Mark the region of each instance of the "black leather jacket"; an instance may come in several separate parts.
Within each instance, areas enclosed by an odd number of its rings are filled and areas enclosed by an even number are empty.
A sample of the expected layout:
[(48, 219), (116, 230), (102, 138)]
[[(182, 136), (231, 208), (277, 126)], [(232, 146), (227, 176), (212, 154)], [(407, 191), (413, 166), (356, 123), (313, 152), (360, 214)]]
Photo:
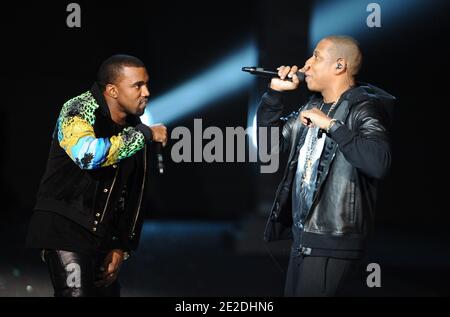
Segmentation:
[[(119, 246), (125, 250), (136, 250), (138, 243), (143, 221), (143, 214), (147, 188), (146, 184), (147, 174), (148, 143), (152, 140), (151, 130), (140, 122), (139, 117), (127, 116), (128, 133), (122, 133), (122, 144), (133, 141), (133, 138), (138, 138), (140, 142), (135, 154), (128, 153), (125, 157), (115, 160), (104, 162), (101, 167), (90, 168), (88, 163), (92, 161), (87, 154), (81, 159), (71, 158), (62, 146), (58, 138), (58, 124), (54, 132), (46, 169), (38, 191), (35, 209), (53, 212), (57, 213), (79, 224), (97, 236), (103, 237), (107, 228), (103, 224), (115, 207), (117, 207), (122, 194), (122, 189), (127, 186), (127, 193), (124, 215), (119, 225)], [(85, 111), (87, 107), (94, 107), (93, 117), (96, 121), (92, 126), (94, 137), (106, 140), (116, 138), (119, 133), (117, 125), (112, 121), (108, 106), (98, 86), (94, 84), (91, 90), (82, 96), (88, 94), (89, 98), (82, 98), (78, 97), (73, 99), (76, 103), (68, 116), (78, 118), (82, 115), (78, 111)], [(112, 146), (105, 155), (114, 151)]]
[[(388, 129), (391, 123), (392, 108), (395, 98), (377, 87), (366, 84), (360, 84), (343, 93), (336, 107), (335, 118), (341, 121), (332, 126), (325, 142), (318, 169), (317, 188), (312, 205), (303, 223), (302, 246), (314, 249), (332, 249), (355, 250), (363, 249), (365, 242), (374, 222), (375, 204), (377, 192), (377, 180), (385, 176), (390, 166), (391, 158)], [(295, 112), (282, 119), (284, 107), (281, 102), (282, 93), (271, 90), (263, 96), (257, 115), (259, 127), (278, 127), (282, 129), (280, 136), (280, 147), (282, 151), (288, 151), (289, 157), (282, 181), (277, 190), (264, 235), (266, 241), (291, 238), (292, 215), (291, 208), (291, 191), (297, 165), (299, 151), (304, 142), (308, 128), (302, 125), (298, 118), (299, 112)], [(314, 95), (309, 102), (298, 111), (315, 107), (319, 108), (322, 98)]]

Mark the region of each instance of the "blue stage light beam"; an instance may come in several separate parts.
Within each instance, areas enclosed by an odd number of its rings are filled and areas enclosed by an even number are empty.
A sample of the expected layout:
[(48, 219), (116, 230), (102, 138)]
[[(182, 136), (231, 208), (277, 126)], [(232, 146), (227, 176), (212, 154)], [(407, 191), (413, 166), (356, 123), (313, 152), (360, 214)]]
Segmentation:
[(249, 43), (234, 52), (207, 70), (186, 83), (153, 100), (151, 99), (141, 120), (146, 124), (164, 123), (168, 125), (180, 119), (189, 114), (195, 117), (202, 108), (210, 105), (215, 101), (230, 95), (237, 94), (247, 90), (253, 84), (254, 77), (242, 72), (241, 69), (243, 66), (256, 65), (258, 58), (257, 47), (253, 41), (249, 41)]
[[(392, 30), (398, 27), (408, 27), (408, 25), (414, 25), (414, 17), (418, 14), (423, 14), (436, 9), (435, 2), (431, 1), (410, 0), (406, 1), (402, 0), (379, 0), (373, 1), (365, 0), (342, 0), (338, 1), (328, 0), (317, 1), (313, 8), (310, 21), (309, 42), (309, 46), (312, 51), (319, 40), (329, 35), (339, 34), (343, 34), (359, 38), (363, 33), (366, 37), (371, 32), (375, 33), (380, 30), (388, 29)], [(368, 17), (371, 12), (367, 12), (367, 6), (371, 3), (375, 3), (381, 6), (381, 28), (369, 28), (366, 22)]]

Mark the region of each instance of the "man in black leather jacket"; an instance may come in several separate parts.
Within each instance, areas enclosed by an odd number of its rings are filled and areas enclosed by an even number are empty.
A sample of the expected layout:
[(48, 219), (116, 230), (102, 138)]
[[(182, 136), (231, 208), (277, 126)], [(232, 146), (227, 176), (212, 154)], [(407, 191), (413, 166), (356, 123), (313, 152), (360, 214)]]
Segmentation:
[(139, 59), (126, 55), (115, 55), (103, 62), (98, 73), (97, 81), (90, 90), (70, 100), (63, 105), (53, 135), (47, 166), (39, 188), (35, 210), (30, 223), (27, 239), (27, 246), (44, 250), (41, 255), (48, 266), (56, 296), (72, 297), (89, 296), (120, 296), (120, 288), (117, 278), (122, 261), (137, 247), (142, 226), (145, 207), (148, 150), (148, 143), (153, 142), (167, 143), (167, 130), (163, 125), (149, 127), (141, 123), (139, 117), (143, 114), (149, 98), (148, 75), (144, 65)]
[(363, 256), (366, 243), (373, 226), (378, 180), (385, 176), (392, 162), (388, 129), (391, 121), (391, 110), (395, 98), (377, 87), (367, 84), (356, 83), (355, 78), (361, 66), (362, 55), (357, 42), (348, 36), (330, 36), (320, 41), (315, 49), (312, 57), (308, 59), (302, 69), (308, 89), (317, 93), (302, 108), (286, 117), (282, 117), (284, 109), (282, 102), (283, 92), (296, 89), (300, 82), (297, 76), (298, 67), (279, 66), (279, 78), (273, 78), (268, 91), (262, 98), (258, 112), (258, 127), (277, 127), (281, 129), (279, 144), (281, 150), (289, 153), (288, 163), (281, 183), (277, 191), (265, 232), (265, 241), (293, 238), (293, 242), (285, 286), (285, 296), (335, 296)]

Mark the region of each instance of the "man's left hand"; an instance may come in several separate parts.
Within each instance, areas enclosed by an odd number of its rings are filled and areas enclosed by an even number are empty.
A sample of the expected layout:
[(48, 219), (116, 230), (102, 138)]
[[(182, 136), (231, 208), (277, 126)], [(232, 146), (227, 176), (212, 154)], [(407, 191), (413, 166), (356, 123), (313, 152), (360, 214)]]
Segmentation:
[(107, 287), (113, 283), (117, 278), (120, 268), (124, 258), (124, 254), (122, 250), (118, 249), (114, 249), (108, 253), (104, 261), (103, 267), (104, 271), (101, 273), (100, 278), (101, 278), (96, 284), (97, 287)]
[(300, 119), (302, 123), (306, 126), (310, 127), (317, 126), (321, 129), (326, 129), (330, 123), (331, 119), (327, 115), (317, 108), (311, 108), (313, 109), (302, 111), (300, 114)]

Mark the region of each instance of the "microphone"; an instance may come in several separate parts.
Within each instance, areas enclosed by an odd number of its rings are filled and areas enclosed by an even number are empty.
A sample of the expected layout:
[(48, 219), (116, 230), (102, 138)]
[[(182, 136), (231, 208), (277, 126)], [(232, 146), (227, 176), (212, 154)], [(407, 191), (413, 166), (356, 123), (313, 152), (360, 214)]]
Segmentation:
[[(274, 71), (266, 70), (264, 68), (260, 67), (244, 67), (243, 66), (242, 71), (247, 72), (254, 75), (260, 75), (260, 76), (273, 78), (274, 77), (279, 77), (278, 72)], [(298, 71), (296, 74), (300, 81), (304, 81), (305, 75), (303, 72)], [(291, 81), (292, 81), (292, 79), (287, 77), (286, 76), (286, 80)]]
[(163, 174), (164, 172), (164, 167), (162, 151), (162, 144), (161, 142), (157, 142), (156, 144), (155, 142), (155, 150), (158, 163), (158, 169), (160, 174)]

